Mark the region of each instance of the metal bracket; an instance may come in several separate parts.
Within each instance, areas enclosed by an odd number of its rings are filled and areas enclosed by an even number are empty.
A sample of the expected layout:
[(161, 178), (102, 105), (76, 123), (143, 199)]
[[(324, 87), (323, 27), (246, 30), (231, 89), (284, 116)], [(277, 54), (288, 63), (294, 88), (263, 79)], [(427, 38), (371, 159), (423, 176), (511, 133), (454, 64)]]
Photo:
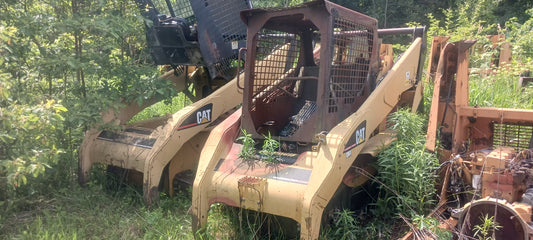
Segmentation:
[(323, 131), (314, 136), (316, 141), (317, 139), (318, 143), (319, 144), (312, 146), (312, 151), (314, 152), (318, 152), (320, 148), (321, 144), (325, 143), (327, 142), (326, 138), (327, 132), (325, 131)]
[(265, 194), (267, 182), (267, 179), (258, 177), (250, 176), (244, 176), (238, 180), (238, 184), (240, 203), (240, 207), (243, 208), (258, 211), (262, 211), (263, 202), (263, 198)]

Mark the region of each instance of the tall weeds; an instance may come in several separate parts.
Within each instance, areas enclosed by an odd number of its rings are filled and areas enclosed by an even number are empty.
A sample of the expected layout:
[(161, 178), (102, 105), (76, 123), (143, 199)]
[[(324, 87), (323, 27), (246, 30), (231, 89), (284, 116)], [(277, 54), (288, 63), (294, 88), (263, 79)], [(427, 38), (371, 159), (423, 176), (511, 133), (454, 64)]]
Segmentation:
[(473, 106), (492, 107), (521, 108), (533, 109), (533, 88), (531, 85), (522, 87), (518, 85), (518, 80), (521, 73), (526, 72), (532, 67), (533, 61), (531, 61), (527, 64), (522, 64), (515, 62), (510, 65), (501, 66), (493, 70), (491, 75), (487, 76), (483, 76), (476, 74), (471, 74), (469, 84), (470, 91), (469, 98), (469, 104)]
[(436, 177), (434, 172), (438, 165), (438, 160), (435, 154), (425, 151), (424, 120), (421, 116), (411, 113), (406, 110), (401, 110), (390, 115), (389, 121), (393, 124), (389, 127), (396, 132), (397, 140), (379, 154), (378, 159), (378, 170), (379, 172), (378, 179), (384, 184), (380, 186), (381, 192), (378, 201), (378, 205), (387, 208), (376, 211), (379, 215), (384, 216), (390, 215), (390, 212), (385, 209), (395, 209), (397, 214), (412, 217), (417, 214), (423, 214), (432, 209), (434, 203), (435, 191), (434, 185)]

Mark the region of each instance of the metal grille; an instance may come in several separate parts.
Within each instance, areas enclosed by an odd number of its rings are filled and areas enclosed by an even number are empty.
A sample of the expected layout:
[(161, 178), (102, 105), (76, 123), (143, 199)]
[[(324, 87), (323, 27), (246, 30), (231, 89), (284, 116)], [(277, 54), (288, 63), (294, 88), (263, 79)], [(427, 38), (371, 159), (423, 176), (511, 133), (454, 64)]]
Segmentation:
[(212, 0), (206, 2), (206, 6), (209, 10), (209, 12), (213, 19), (216, 19), (215, 24), (223, 36), (222, 36), (225, 42), (229, 42), (238, 40), (242, 40), (246, 38), (246, 27), (240, 18), (240, 15), (235, 13), (234, 9), (248, 9), (250, 6), (247, 0), (235, 1), (230, 1)]
[(332, 64), (330, 76), (329, 112), (336, 112), (341, 104), (351, 104), (355, 102), (355, 97), (361, 95), (370, 69), (370, 61), (373, 43), (373, 31), (348, 20), (340, 18), (334, 18), (334, 34), (333, 39), (334, 47), (334, 51), (332, 55)]
[(303, 126), (304, 122), (311, 117), (311, 115), (315, 112), (318, 107), (315, 102), (310, 101), (306, 101), (303, 107), (299, 110), (298, 114), (295, 115), (291, 117), (291, 121), (284, 127), (280, 133), (280, 137), (281, 136), (285, 137), (293, 135), (301, 126)]
[(530, 141), (533, 134), (533, 125), (529, 124), (528, 125), (512, 124), (504, 124), (494, 123), (493, 140), (493, 146), (502, 146), (513, 147), (517, 151), (529, 149)]
[(233, 56), (226, 58), (217, 59), (217, 63), (214, 64), (214, 66), (218, 76), (234, 76), (235, 72), (235, 71), (232, 67), (232, 63), (234, 62), (237, 57), (237, 55), (233, 55)]
[(263, 29), (257, 36), (257, 48), (255, 67), (251, 75), (252, 77), (252, 93), (255, 98), (258, 93), (262, 93), (261, 96), (265, 96), (271, 94), (275, 90), (279, 90), (282, 88), (286, 91), (290, 91), (286, 85), (294, 81), (281, 81), (286, 77), (293, 77), (297, 75), (296, 71), (298, 60), (298, 54), (300, 50), (300, 36), (297, 35)]
[(189, 0), (176, 0), (175, 2), (174, 0), (172, 6), (175, 12), (176, 16), (187, 19), (188, 22), (189, 20), (189, 24), (192, 24), (196, 22), (196, 20)]

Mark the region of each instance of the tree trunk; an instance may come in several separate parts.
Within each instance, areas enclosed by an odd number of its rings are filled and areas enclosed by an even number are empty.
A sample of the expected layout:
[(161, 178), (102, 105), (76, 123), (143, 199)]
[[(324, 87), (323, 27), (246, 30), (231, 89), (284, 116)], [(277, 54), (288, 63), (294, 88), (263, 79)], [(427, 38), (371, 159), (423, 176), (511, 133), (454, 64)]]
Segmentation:
[[(76, 59), (78, 59), (78, 62), (81, 63), (82, 54), (83, 50), (83, 36), (81, 30), (77, 29), (76, 29), (74, 33), (75, 43), (75, 51)], [(86, 98), (86, 85), (82, 66), (76, 66), (76, 76), (78, 81), (81, 85), (82, 89), (82, 94), (83, 98)], [(77, 17), (79, 14), (79, 1), (77, 0), (72, 0), (72, 13), (73, 17)]]

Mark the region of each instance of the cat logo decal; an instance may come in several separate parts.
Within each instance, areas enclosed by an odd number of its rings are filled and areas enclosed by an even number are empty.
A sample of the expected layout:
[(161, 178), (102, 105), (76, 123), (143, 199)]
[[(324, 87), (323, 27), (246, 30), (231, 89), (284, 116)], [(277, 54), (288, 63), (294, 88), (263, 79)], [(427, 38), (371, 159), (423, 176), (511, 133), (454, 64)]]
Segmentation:
[(204, 110), (197, 112), (197, 123), (198, 125), (211, 122), (211, 109), (206, 109), (208, 110)]
[(209, 123), (212, 121), (212, 103), (210, 103), (198, 109), (192, 114), (188, 116), (178, 128), (177, 131), (201, 125)]
[(359, 125), (353, 134), (348, 141), (344, 150), (344, 154), (345, 153), (350, 150), (365, 142), (366, 138), (366, 120)]

